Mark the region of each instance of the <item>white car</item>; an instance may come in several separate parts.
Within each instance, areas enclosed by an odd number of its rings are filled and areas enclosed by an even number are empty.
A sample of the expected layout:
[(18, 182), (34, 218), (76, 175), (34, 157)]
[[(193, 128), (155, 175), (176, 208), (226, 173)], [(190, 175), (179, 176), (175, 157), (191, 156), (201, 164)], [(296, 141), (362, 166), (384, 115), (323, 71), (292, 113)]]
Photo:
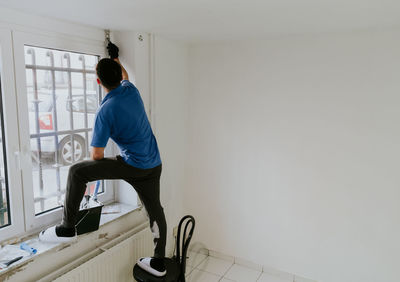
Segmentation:
[[(29, 102), (29, 118), (31, 151), (37, 156), (40, 150), (42, 157), (49, 156), (58, 157), (58, 164), (69, 165), (86, 157), (88, 153), (88, 141), (90, 143), (95, 114), (99, 104), (99, 99), (98, 94), (94, 91), (88, 91), (87, 96), (87, 107), (85, 109), (84, 94), (72, 94), (72, 104), (68, 98), (68, 89), (57, 89), (56, 102), (56, 110), (53, 105), (53, 99), (51, 91), (45, 91), (41, 90), (37, 102), (33, 101), (33, 94), (27, 96), (31, 98)], [(68, 134), (59, 134), (56, 141), (55, 134), (51, 136), (43, 136), (43, 134), (62, 132), (63, 131), (69, 131)], [(87, 111), (87, 124), (85, 124), (85, 110)], [(73, 121), (73, 130), (71, 130), (71, 117)], [(86, 136), (85, 129), (90, 129)], [(40, 135), (40, 145), (39, 140), (37, 133)], [(72, 152), (74, 147), (74, 159)], [(37, 114), (35, 109), (37, 103)], [(71, 142), (73, 136), (73, 147)]]

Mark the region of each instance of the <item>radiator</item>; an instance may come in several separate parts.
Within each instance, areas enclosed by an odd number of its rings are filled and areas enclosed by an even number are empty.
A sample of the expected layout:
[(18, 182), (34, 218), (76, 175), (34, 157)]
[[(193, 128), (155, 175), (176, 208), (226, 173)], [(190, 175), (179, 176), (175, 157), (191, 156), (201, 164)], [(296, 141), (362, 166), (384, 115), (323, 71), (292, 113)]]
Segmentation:
[(134, 281), (132, 273), (133, 267), (139, 257), (151, 256), (154, 250), (154, 247), (151, 234), (148, 228), (147, 228), (129, 237), (111, 248), (102, 250), (103, 252), (54, 280), (56, 282), (117, 282)]

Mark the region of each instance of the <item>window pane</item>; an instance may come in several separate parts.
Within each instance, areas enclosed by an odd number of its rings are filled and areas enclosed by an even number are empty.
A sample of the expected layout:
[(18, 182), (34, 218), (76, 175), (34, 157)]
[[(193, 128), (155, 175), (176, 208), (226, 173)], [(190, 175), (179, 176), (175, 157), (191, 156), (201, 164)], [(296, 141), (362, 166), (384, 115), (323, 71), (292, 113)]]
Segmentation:
[[(89, 157), (89, 146), (94, 118), (100, 99), (100, 89), (98, 85), (93, 85), (96, 80), (95, 66), (99, 59), (98, 56), (88, 55), (70, 52), (29, 46), (25, 46), (25, 50), (27, 81), (27, 95), (29, 110), (29, 121), (33, 168), (33, 172), (35, 207), (35, 215), (54, 209), (62, 205), (65, 190), (69, 167), (73, 164)], [(93, 183), (89, 183), (88, 190), (92, 190)], [(102, 185), (100, 191), (104, 191)]]
[(3, 118), (2, 99), (2, 93), (1, 78), (0, 81), (0, 228), (6, 226), (10, 224), (10, 217), (9, 204), (8, 185), (6, 171), (7, 173), (6, 163), (4, 131), (3, 132), (4, 124)]

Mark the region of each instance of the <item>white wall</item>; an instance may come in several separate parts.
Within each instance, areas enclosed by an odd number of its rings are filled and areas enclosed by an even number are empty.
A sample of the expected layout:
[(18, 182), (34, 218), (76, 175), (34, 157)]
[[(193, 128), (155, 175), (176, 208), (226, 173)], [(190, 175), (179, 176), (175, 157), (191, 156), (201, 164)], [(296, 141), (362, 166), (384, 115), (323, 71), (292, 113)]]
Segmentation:
[(161, 179), (161, 197), (168, 226), (168, 237), (167, 254), (171, 255), (173, 250), (174, 243), (173, 234), (173, 229), (178, 223), (183, 214), (183, 199), (185, 168), (185, 158), (187, 139), (187, 91), (186, 87), (187, 63), (187, 46), (183, 43), (155, 36), (153, 48), (154, 52), (153, 72), (155, 83), (152, 87), (154, 92), (152, 103), (154, 112), (152, 126), (156, 136), (160, 151), (163, 167)]
[(400, 239), (400, 192), (399, 185), (400, 133), (399, 129), (400, 113), (400, 33), (386, 32), (284, 38), (267, 41), (250, 41), (195, 44), (189, 50), (189, 138), (185, 195), (185, 210), (195, 216), (197, 221), (196, 240), (205, 243), (208, 248), (237, 256), (296, 274), (326, 282), (398, 281)]

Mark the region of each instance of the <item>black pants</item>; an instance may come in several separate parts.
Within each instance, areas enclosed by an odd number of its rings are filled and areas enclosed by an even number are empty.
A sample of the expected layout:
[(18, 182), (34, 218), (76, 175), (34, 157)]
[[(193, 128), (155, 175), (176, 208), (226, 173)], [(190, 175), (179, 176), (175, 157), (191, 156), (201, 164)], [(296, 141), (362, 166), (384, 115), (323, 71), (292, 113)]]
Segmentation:
[(162, 258), (165, 256), (166, 237), (167, 233), (167, 227), (163, 208), (160, 202), (160, 178), (162, 169), (161, 165), (150, 169), (142, 169), (134, 167), (128, 164), (119, 156), (115, 158), (105, 158), (101, 160), (92, 160), (79, 162), (71, 166), (69, 170), (62, 225), (69, 228), (75, 226), (80, 204), (85, 192), (87, 183), (93, 181), (107, 179), (120, 179), (124, 180), (133, 186), (141, 200), (148, 214), (150, 222), (150, 226), (154, 237), (155, 249), (154, 256)]

